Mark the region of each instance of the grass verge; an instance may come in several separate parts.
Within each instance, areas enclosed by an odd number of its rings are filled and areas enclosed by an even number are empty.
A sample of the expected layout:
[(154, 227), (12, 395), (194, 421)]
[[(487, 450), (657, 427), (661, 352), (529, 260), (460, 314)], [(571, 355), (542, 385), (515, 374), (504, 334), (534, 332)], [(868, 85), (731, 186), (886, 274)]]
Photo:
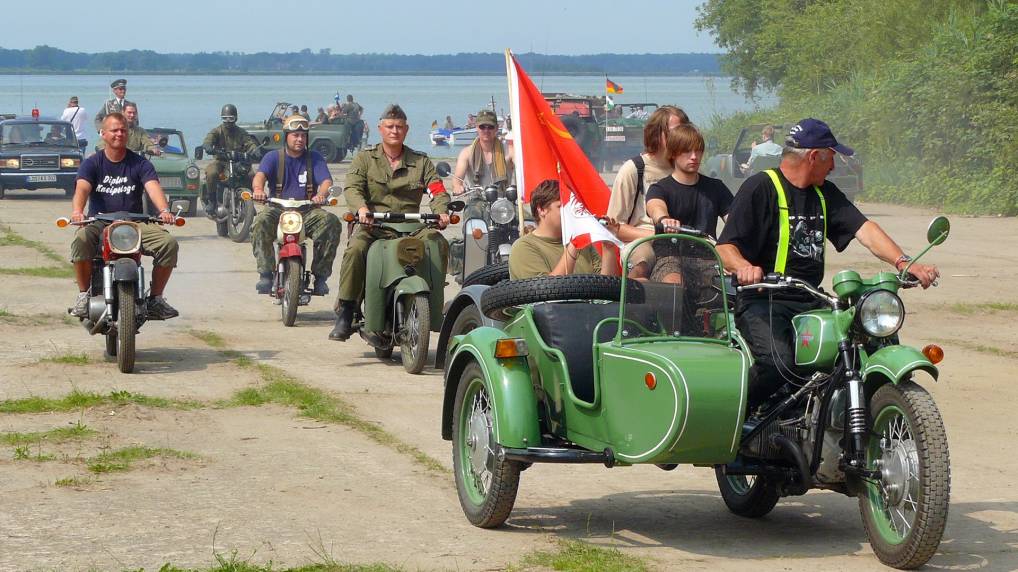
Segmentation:
[(88, 365), (90, 362), (88, 355), (84, 353), (78, 354), (67, 354), (40, 359), (38, 363), (50, 363), (72, 365)]
[(88, 477), (64, 477), (56, 480), (54, 484), (59, 487), (67, 487), (71, 488), (84, 486), (92, 483), (92, 479)]
[(559, 540), (557, 550), (536, 552), (526, 557), (521, 563), (521, 567), (510, 567), (510, 570), (516, 570), (534, 568), (547, 568), (559, 571), (578, 572), (645, 572), (650, 570), (650, 566), (645, 560), (625, 554), (615, 548), (602, 547), (575, 540)]
[(10, 268), (0, 268), (0, 275), (10, 275), (25, 276), (45, 278), (70, 278), (74, 276), (73, 267), (69, 265), (58, 267), (32, 267)]
[(1018, 351), (1004, 349), (1000, 348), (958, 339), (937, 339), (936, 342), (942, 345), (951, 345), (984, 354), (1013, 359), (1018, 359)]
[(947, 306), (948, 311), (955, 313), (966, 315), (982, 314), (987, 313), (991, 314), (1000, 313), (1011, 313), (1018, 312), (1018, 304), (1014, 303), (998, 302), (990, 302), (988, 303), (955, 303)]
[(174, 409), (191, 409), (201, 407), (203, 403), (195, 401), (146, 396), (121, 390), (112, 392), (105, 395), (92, 392), (83, 392), (75, 389), (68, 395), (58, 398), (33, 397), (0, 401), (0, 413), (37, 413), (62, 412), (101, 406), (134, 404), (153, 408)]
[(133, 462), (154, 458), (194, 459), (198, 456), (189, 452), (166, 448), (156, 448), (141, 446), (132, 446), (124, 448), (106, 452), (86, 460), (86, 466), (89, 471), (95, 474), (100, 474), (114, 472), (121, 472), (129, 470)]
[(364, 435), (373, 441), (409, 457), (416, 463), (431, 472), (446, 475), (450, 472), (443, 464), (415, 446), (405, 442), (376, 423), (364, 419), (356, 414), (354, 407), (339, 397), (304, 383), (281, 369), (271, 365), (254, 363), (251, 359), (227, 348), (222, 338), (213, 332), (192, 330), (191, 334), (232, 359), (237, 366), (247, 369), (252, 369), (258, 373), (264, 385), (239, 391), (232, 399), (223, 404), (227, 406), (258, 406), (270, 403), (294, 407), (304, 416), (316, 420), (346, 426)]
[(4, 229), (4, 233), (0, 238), (0, 246), (22, 246), (34, 249), (50, 260), (55, 262), (66, 263), (66, 260), (48, 246), (40, 242), (27, 239), (22, 236), (9, 227)]
[(54, 443), (60, 443), (75, 440), (89, 438), (98, 432), (79, 422), (69, 427), (62, 427), (40, 432), (10, 432), (0, 433), (0, 443), (11, 445), (27, 445), (45, 442)]

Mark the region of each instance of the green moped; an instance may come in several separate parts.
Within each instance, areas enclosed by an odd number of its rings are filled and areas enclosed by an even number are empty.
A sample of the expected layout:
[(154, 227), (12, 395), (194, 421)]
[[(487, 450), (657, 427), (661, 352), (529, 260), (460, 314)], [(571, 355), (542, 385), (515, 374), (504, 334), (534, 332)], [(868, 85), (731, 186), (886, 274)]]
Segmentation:
[[(375, 240), (367, 252), (365, 292), (362, 308), (355, 317), (352, 327), (375, 351), (376, 357), (389, 360), (396, 345), (400, 346), (402, 363), (407, 373), (418, 374), (425, 368), (430, 342), (430, 333), (441, 329), (446, 263), (441, 253), (428, 242), (413, 235), (428, 226), (437, 226), (440, 214), (412, 213), (370, 212), (371, 224), (390, 231), (394, 237)], [(354, 213), (346, 213), (344, 220), (352, 224), (358, 224)], [(449, 207), (450, 211), (462, 210), (463, 203), (455, 200)], [(453, 225), (460, 220), (456, 214), (449, 217)]]
[[(891, 567), (916, 568), (936, 552), (946, 523), (950, 484), (950, 465), (944, 425), (932, 397), (912, 379), (919, 371), (937, 379), (942, 350), (932, 345), (920, 350), (899, 344), (896, 335), (905, 317), (898, 290), (918, 284), (908, 273), (881, 272), (866, 280), (850, 269), (835, 275), (832, 295), (796, 279), (775, 275), (741, 288), (798, 290), (814, 297), (825, 307), (795, 316), (795, 363), (812, 374), (790, 380), (791, 394), (765, 412), (747, 415), (747, 374), (754, 358), (735, 325), (720, 260), (711, 242), (685, 233), (648, 237), (657, 260), (647, 281), (599, 276), (555, 276), (503, 282), (484, 291), (480, 311), (505, 325), (479, 327), (451, 341), (446, 373), (441, 435), (452, 442), (454, 474), (461, 505), (469, 521), (479, 527), (498, 527), (510, 516), (518, 490), (520, 471), (534, 463), (600, 463), (608, 467), (651, 463), (668, 470), (682, 463), (714, 468), (723, 500), (732, 513), (757, 518), (771, 512), (780, 498), (822, 488), (858, 498), (863, 522), (876, 556)], [(941, 216), (928, 229), (929, 248), (946, 240), (950, 223)]]

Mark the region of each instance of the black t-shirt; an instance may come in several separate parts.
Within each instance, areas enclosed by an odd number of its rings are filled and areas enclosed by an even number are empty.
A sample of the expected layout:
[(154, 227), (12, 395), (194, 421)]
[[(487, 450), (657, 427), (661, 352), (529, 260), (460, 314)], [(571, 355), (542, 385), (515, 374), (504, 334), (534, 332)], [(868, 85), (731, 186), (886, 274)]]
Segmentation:
[(701, 175), (693, 186), (682, 184), (672, 176), (668, 176), (651, 185), (646, 194), (646, 200), (657, 199), (665, 202), (669, 217), (680, 221), (683, 225), (692, 227), (716, 238), (718, 218), (728, 214), (733, 200), (731, 192), (721, 180)]
[[(779, 235), (779, 225), (777, 193), (767, 172), (758, 172), (745, 180), (735, 198), (726, 224), (718, 243), (736, 246), (744, 258), (767, 273), (774, 271)], [(792, 186), (778, 168), (778, 175), (784, 187), (789, 210), (789, 250), (787, 255), (785, 274), (818, 286), (823, 279), (825, 244), (823, 240), (824, 225), (823, 212), (819, 198), (812, 187), (804, 189)], [(867, 219), (832, 182), (826, 180), (820, 189), (826, 203), (827, 221), (827, 238), (839, 252), (844, 250)]]
[(119, 162), (110, 161), (102, 150), (82, 161), (76, 177), (92, 184), (92, 190), (89, 195), (88, 216), (94, 216), (98, 214), (125, 211), (136, 213), (142, 213), (142, 198), (145, 183), (158, 179), (152, 163), (137, 153), (127, 150), (125, 157)]

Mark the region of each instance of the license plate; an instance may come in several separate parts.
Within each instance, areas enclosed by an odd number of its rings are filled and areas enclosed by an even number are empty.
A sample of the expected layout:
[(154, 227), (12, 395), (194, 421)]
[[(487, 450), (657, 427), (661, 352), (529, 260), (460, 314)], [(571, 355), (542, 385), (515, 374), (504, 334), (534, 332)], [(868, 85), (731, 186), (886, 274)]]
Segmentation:
[(32, 183), (55, 182), (57, 181), (57, 175), (29, 175), (27, 178), (27, 182)]

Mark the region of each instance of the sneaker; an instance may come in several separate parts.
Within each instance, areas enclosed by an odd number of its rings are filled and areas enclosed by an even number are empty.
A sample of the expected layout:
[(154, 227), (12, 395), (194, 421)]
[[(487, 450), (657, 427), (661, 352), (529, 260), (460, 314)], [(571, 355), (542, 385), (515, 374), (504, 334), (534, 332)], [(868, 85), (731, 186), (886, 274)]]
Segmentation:
[(271, 290), (272, 286), (273, 277), (272, 273), (260, 273), (258, 282), (256, 284), (256, 290), (258, 294), (269, 294)]
[(167, 320), (179, 316), (179, 312), (167, 303), (165, 299), (161, 296), (153, 296), (148, 298), (147, 303), (147, 313), (146, 315), (148, 320)]
[(70, 310), (71, 315), (81, 318), (88, 318), (89, 301), (90, 297), (88, 292), (79, 292), (73, 307)]
[(312, 291), (312, 295), (319, 296), (326, 296), (329, 292), (329, 288), (327, 284), (327, 277), (323, 277), (315, 274), (314, 286)]

